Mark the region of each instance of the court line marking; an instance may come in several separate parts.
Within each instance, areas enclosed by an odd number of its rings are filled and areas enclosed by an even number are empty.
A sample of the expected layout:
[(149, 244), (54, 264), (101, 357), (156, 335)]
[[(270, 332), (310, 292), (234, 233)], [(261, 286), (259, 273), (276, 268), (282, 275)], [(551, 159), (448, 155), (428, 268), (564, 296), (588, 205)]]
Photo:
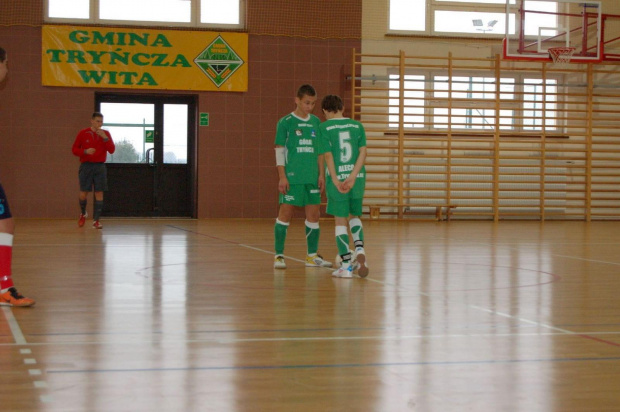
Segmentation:
[[(27, 341), (10, 307), (3, 306), (2, 309), (12, 334), (15, 343), (9, 345), (11, 346), (21, 346), (25, 345), (32, 346)], [(47, 387), (46, 381), (36, 380), (33, 383), (34, 387), (38, 389), (43, 389)], [(28, 369), (29, 376), (39, 376), (43, 374), (40, 369)], [(42, 395), (38, 398), (44, 403), (51, 403), (54, 399), (50, 396), (46, 395)], [(36, 365), (37, 363), (36, 358), (24, 358), (23, 360), (25, 365)], [(30, 348), (22, 348), (19, 353), (25, 356), (33, 354)]]
[(555, 256), (572, 259), (590, 262), (600, 263), (604, 264), (615, 265), (620, 265), (620, 263), (593, 259), (584, 258), (572, 256), (556, 254), (551, 254), (551, 256)]
[(533, 321), (523, 318), (515, 316), (510, 315), (506, 313), (501, 312), (485, 308), (470, 304), (469, 307), (489, 313), (495, 315), (517, 320), (520, 322), (529, 324), (557, 331), (563, 334), (568, 335), (575, 336), (594, 341), (599, 343), (603, 343), (612, 346), (620, 347), (620, 343), (615, 342), (595, 337), (596, 333), (587, 333), (587, 334), (575, 332), (565, 329), (557, 327), (540, 322)]
[[(605, 331), (592, 333), (588, 335), (568, 331), (568, 333), (564, 332), (507, 333), (491, 333), (431, 334), (427, 335), (421, 334), (384, 336), (344, 336), (322, 337), (298, 337), (266, 338), (218, 338), (214, 337), (194, 339), (172, 339), (168, 338), (162, 339), (121, 340), (104, 342), (81, 341), (48, 342), (34, 343), (30, 343), (31, 346), (49, 347), (56, 346), (91, 346), (95, 345), (100, 346), (114, 346), (123, 345), (127, 347), (134, 345), (142, 345), (152, 343), (162, 344), (193, 343), (210, 343), (227, 345), (233, 343), (270, 342), (308, 342), (331, 341), (346, 341), (379, 340), (383, 341), (396, 340), (431, 339), (497, 337), (510, 337), (573, 336), (577, 336), (592, 339), (604, 343), (611, 343), (609, 342), (590, 335), (620, 335), (620, 332)], [(0, 344), (0, 347), (9, 346), (14, 346), (14, 344)], [(612, 343), (615, 347), (620, 345)]]
[(26, 345), (28, 344), (23, 333), (19, 325), (10, 308), (11, 307), (3, 306), (2, 309), (16, 344), (19, 345)]
[(318, 369), (341, 368), (381, 367), (400, 366), (453, 365), (473, 365), (523, 363), (564, 362), (620, 361), (620, 357), (605, 357), (601, 358), (589, 357), (581, 358), (546, 358), (490, 360), (448, 361), (397, 362), (359, 363), (329, 364), (307, 364), (283, 365), (230, 366), (193, 367), (173, 368), (101, 369), (69, 370), (48, 370), (47, 373), (54, 374), (95, 373), (120, 373), (153, 372), (196, 371), (245, 370), (275, 370), (298, 369)]
[(468, 304), (469, 307), (485, 312), (507, 318), (517, 320), (520, 322), (533, 325), (538, 327), (542, 327), (560, 332), (564, 334), (568, 334), (577, 335), (577, 333), (568, 330), (543, 323), (534, 321), (527, 319), (515, 316), (505, 313), (486, 308), (471, 304)]

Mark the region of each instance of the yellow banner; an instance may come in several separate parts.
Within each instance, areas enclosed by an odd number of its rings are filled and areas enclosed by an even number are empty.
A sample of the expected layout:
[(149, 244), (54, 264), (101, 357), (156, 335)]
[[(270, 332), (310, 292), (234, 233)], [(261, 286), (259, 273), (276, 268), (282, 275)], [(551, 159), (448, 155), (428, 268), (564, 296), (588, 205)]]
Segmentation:
[(42, 85), (50, 86), (146, 89), (220, 91), (247, 91), (248, 79), (248, 36), (244, 33), (224, 33), (212, 32), (66, 26), (44, 26), (42, 32)]

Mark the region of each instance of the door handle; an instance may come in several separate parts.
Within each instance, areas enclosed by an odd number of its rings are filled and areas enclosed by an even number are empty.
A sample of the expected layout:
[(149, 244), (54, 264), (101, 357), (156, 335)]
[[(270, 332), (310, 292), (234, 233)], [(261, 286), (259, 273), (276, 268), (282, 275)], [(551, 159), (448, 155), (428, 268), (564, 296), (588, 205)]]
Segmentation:
[(154, 150), (154, 148), (149, 148), (151, 149), (147, 149), (145, 157), (145, 163), (149, 164), (154, 166), (155, 164), (154, 158), (152, 164), (151, 162), (151, 152), (155, 151)]

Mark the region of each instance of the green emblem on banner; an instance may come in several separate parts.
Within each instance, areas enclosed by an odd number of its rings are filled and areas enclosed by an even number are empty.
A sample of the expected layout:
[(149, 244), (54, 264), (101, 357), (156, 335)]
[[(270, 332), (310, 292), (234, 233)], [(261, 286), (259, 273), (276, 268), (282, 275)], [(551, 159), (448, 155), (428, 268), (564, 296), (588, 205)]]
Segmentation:
[(230, 46), (219, 35), (215, 40), (194, 59), (194, 63), (205, 73), (218, 88), (240, 67), (245, 63)]
[(154, 130), (146, 130), (144, 131), (145, 135), (145, 143), (154, 143)]

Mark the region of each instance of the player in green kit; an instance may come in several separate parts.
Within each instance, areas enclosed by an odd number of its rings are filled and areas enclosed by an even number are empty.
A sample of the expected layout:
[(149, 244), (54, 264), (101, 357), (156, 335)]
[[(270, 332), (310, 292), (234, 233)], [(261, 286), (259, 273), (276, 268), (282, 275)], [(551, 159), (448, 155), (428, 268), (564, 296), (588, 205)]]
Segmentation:
[(332, 263), (325, 261), (318, 253), (318, 245), (320, 233), (319, 225), (321, 194), (325, 184), (323, 155), (319, 156), (318, 145), (318, 129), (321, 121), (312, 114), (317, 98), (315, 89), (310, 85), (302, 85), (298, 90), (295, 100), (296, 110), (280, 119), (277, 125), (275, 144), (276, 163), (279, 176), (278, 189), (280, 193), (279, 198), (280, 207), (274, 230), (275, 238), (275, 254), (274, 269), (285, 269), (284, 249), (287, 231), (294, 213), (295, 207), (304, 207), (306, 216), (305, 227), (307, 246), (306, 266), (315, 267), (331, 267)]
[[(353, 270), (357, 270), (360, 277), (365, 277), (369, 274), (364, 247), (364, 236), (362, 223), (360, 217), (362, 213), (362, 203), (365, 187), (366, 134), (363, 125), (358, 121), (343, 116), (344, 107), (342, 99), (336, 95), (327, 95), (322, 102), (322, 109), (327, 120), (320, 125), (320, 154), (324, 154), (328, 172), (326, 188), (328, 202), (327, 207), (327, 213), (335, 216), (335, 233), (338, 252), (342, 260), (340, 268), (333, 272), (332, 277), (353, 278)], [(349, 247), (349, 234), (347, 224), (350, 228), (355, 248), (354, 256)]]

